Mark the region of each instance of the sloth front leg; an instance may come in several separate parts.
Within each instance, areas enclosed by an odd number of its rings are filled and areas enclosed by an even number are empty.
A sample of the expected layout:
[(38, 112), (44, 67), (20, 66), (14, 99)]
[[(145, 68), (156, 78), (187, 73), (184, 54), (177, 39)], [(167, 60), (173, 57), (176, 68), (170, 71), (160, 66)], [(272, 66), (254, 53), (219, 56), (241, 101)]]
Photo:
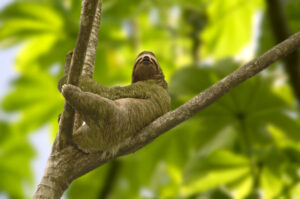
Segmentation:
[(68, 103), (77, 111), (86, 118), (89, 118), (98, 121), (109, 120), (117, 111), (118, 113), (118, 108), (115, 103), (115, 102), (106, 98), (100, 96), (96, 94), (88, 92), (84, 92), (79, 88), (73, 85), (65, 84), (62, 88), (62, 93)]
[(71, 85), (64, 85), (62, 88), (62, 93), (69, 104), (83, 117), (86, 122), (86, 124), (79, 127), (73, 134), (72, 140), (81, 150), (88, 153), (108, 150), (114, 154), (117, 149), (116, 143), (123, 137), (117, 133), (123, 126), (126, 120), (122, 112), (119, 108), (114, 101), (104, 98), (96, 94), (88, 92), (84, 92), (79, 88), (75, 86)]
[(102, 85), (87, 77), (82, 77), (80, 85), (80, 88), (84, 91), (91, 92), (99, 95), (105, 98), (109, 99), (114, 100), (122, 98), (129, 98), (146, 99), (151, 97), (147, 88), (148, 88), (152, 87), (148, 84), (150, 83), (143, 82), (139, 82), (132, 84), (128, 86), (120, 87), (121, 86), (112, 87), (110, 88)]

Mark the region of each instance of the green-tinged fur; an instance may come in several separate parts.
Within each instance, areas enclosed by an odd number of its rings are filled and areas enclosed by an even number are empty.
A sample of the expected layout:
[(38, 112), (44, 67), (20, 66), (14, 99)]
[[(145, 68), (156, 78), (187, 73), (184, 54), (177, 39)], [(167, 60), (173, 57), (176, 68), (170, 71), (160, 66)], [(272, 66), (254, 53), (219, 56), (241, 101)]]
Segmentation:
[[(145, 63), (149, 68), (143, 66), (143, 62), (136, 62), (133, 73), (133, 79), (136, 71), (139, 71), (139, 81), (135, 82), (128, 86), (122, 87), (115, 87), (109, 88), (95, 82), (88, 78), (82, 78), (80, 88), (66, 84), (62, 86), (62, 93), (67, 101), (76, 111), (84, 122), (76, 126), (73, 135), (73, 142), (81, 149), (86, 152), (106, 151), (111, 150), (115, 151), (119, 142), (139, 132), (141, 129), (160, 116), (169, 111), (170, 107), (170, 98), (167, 89), (167, 85), (161, 70), (155, 58), (155, 62)], [(141, 70), (154, 70), (149, 72), (147, 77), (141, 80), (141, 72), (138, 67), (145, 67)], [(149, 54), (146, 52), (139, 54), (138, 58)], [(153, 74), (153, 78), (149, 78), (149, 74)]]

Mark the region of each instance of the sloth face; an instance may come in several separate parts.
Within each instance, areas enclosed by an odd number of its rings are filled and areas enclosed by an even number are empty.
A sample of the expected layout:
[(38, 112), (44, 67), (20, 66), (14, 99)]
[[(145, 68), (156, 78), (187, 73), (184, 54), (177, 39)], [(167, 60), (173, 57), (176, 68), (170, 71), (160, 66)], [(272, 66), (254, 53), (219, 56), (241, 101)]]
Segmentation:
[(132, 75), (132, 83), (139, 81), (142, 81), (152, 79), (159, 79), (164, 78), (162, 71), (155, 56), (152, 52), (147, 51), (143, 51), (143, 52), (139, 54), (135, 62)]

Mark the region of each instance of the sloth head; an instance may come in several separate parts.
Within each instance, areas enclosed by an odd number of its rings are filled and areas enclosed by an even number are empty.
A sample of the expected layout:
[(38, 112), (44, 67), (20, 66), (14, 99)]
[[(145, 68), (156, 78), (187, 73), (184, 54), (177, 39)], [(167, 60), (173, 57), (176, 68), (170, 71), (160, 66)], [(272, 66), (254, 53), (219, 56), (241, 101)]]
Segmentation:
[(149, 79), (160, 80), (164, 80), (164, 76), (162, 71), (156, 58), (154, 54), (155, 53), (153, 53), (149, 51), (142, 51), (138, 56), (135, 62), (132, 75), (132, 83), (134, 83), (138, 81), (151, 80)]

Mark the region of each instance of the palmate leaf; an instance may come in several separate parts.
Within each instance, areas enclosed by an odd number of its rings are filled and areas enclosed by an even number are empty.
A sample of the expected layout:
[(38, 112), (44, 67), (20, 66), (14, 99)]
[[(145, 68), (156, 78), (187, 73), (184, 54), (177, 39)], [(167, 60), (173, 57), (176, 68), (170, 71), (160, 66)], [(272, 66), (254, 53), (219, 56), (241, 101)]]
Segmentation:
[[(16, 59), (16, 66), (17, 70), (23, 74), (29, 73), (36, 74), (39, 69), (49, 69), (50, 72), (52, 67), (56, 65), (59, 69), (54, 75), (60, 74), (62, 71), (62, 66), (65, 60), (65, 56), (69, 50), (73, 48), (74, 42), (71, 37), (69, 41), (61, 38), (56, 35), (50, 34), (43, 34), (38, 36), (37, 36), (26, 43), (26, 44), (19, 53)], [(37, 50), (31, 50), (33, 49), (39, 49)]]
[(76, 199), (89, 198), (99, 198), (100, 194), (106, 183), (111, 183), (107, 181), (111, 180), (113, 179), (107, 179), (106, 176), (107, 176), (110, 165), (111, 164), (107, 164), (102, 167), (98, 168), (95, 170), (87, 174), (73, 182), (67, 192), (68, 198)]
[(183, 185), (181, 191), (183, 195), (188, 195), (204, 191), (230, 183), (250, 175), (250, 171), (249, 162), (248, 158), (242, 155), (238, 155), (226, 150), (220, 150), (207, 155), (202, 155), (200, 154), (192, 159), (187, 165), (184, 174), (184, 178)]
[(270, 135), (267, 131), (267, 124), (272, 124), (283, 130), (286, 135), (291, 139), (295, 139), (300, 140), (299, 131), (300, 127), (298, 122), (293, 118), (286, 113), (290, 111), (293, 111), (293, 107), (289, 104), (284, 101), (271, 90), (273, 90), (272, 86), (274, 81), (274, 77), (266, 77), (258, 76), (245, 83), (244, 83), (239, 86), (231, 92), (232, 99), (236, 101), (237, 112), (233, 113), (239, 122), (241, 115), (245, 121), (246, 126), (245, 128), (249, 130), (251, 139), (253, 142), (265, 144), (267, 143), (264, 141), (270, 141)]
[[(29, 43), (28, 41), (27, 43), (18, 54), (17, 58), (16, 59), (16, 64), (18, 71), (22, 72), (23, 74), (36, 72), (36, 71), (40, 65), (38, 63), (38, 58), (39, 58), (43, 55), (48, 55), (49, 57), (49, 51), (51, 50), (57, 39), (57, 36), (51, 34), (47, 35), (48, 34), (37, 35), (34, 39), (31, 39)], [(35, 48), (39, 50), (33, 50), (31, 49), (36, 49)]]
[(212, 56), (215, 58), (223, 58), (228, 56), (232, 56), (239, 52), (242, 48), (250, 42), (252, 37), (253, 19), (254, 14), (259, 10), (257, 9), (263, 9), (263, 1), (259, 0), (246, 1), (240, 0), (225, 1), (219, 0), (215, 0), (210, 3), (208, 7), (208, 12), (207, 12), (209, 20), (208, 25), (204, 30), (201, 36), (204, 43), (203, 48), (203, 52), (204, 56)]
[(195, 154), (201, 147), (201, 151), (204, 154), (209, 154), (217, 149), (231, 146), (232, 141), (235, 137), (229, 129), (217, 131), (219, 133), (211, 132), (211, 135), (202, 130), (202, 126), (206, 126), (199, 118), (195, 118), (172, 130), (170, 136), (166, 135), (168, 141), (163, 145), (164, 157), (157, 165), (157, 169), (153, 173), (152, 182), (150, 185), (150, 190), (159, 198), (175, 198), (182, 195), (187, 195), (181, 191), (185, 185), (184, 182), (187, 176), (185, 172), (187, 164), (195, 158)]
[[(299, 140), (299, 123), (287, 113), (293, 110), (294, 107), (280, 96), (277, 95), (273, 88), (274, 78), (272, 75), (266, 76), (259, 75), (240, 85), (224, 96), (216, 103), (201, 112), (200, 114), (204, 120), (215, 122), (216, 124), (221, 123), (225, 120), (227, 124), (235, 126), (237, 124), (243, 119), (246, 124), (246, 129), (248, 129), (254, 142), (259, 141), (259, 138), (262, 138), (261, 143), (268, 138), (270, 142), (270, 136), (267, 135), (267, 124), (270, 123), (282, 129), (290, 138)], [(222, 62), (221, 65), (216, 64), (214, 68), (195, 68), (191, 67), (186, 69), (182, 69), (177, 72), (171, 80), (170, 89), (171, 94), (175, 97), (175, 101), (182, 101), (178, 103), (181, 104), (183, 101), (179, 99), (182, 97), (181, 92), (186, 96), (192, 96), (196, 94), (201, 90), (205, 89), (210, 84), (222, 78), (225, 74), (229, 74), (229, 71), (224, 72), (223, 68), (229, 68), (234, 69), (237, 64), (235, 62)], [(219, 119), (223, 115), (225, 116)]]
[(62, 16), (56, 11), (54, 7), (48, 4), (39, 3), (35, 2), (14, 2), (8, 6), (3, 10), (0, 15), (1, 26), (0, 41), (2, 44), (9, 45), (15, 44), (16, 43), (11, 41), (18, 41), (25, 39), (25, 38), (47, 33), (58, 34), (62, 34), (63, 24)]
[(261, 175), (261, 183), (264, 190), (265, 196), (266, 199), (271, 199), (278, 195), (281, 191), (283, 187), (283, 182), (281, 178), (280, 174), (276, 173), (268, 168), (269, 167), (264, 167), (264, 168)]
[(47, 69), (55, 64), (62, 65), (66, 53), (73, 48), (75, 41), (78, 28), (77, 19), (72, 19), (70, 16), (73, 11), (68, 11), (62, 4), (64, 2), (46, 1), (41, 2), (32, 0), (33, 1), (17, 1), (4, 8), (0, 14), (1, 27), (0, 40), (0, 47), (4, 47), (21, 43), (26, 43), (18, 55), (16, 64), (19, 72), (26, 73), (36, 72), (38, 67), (41, 68)]
[[(280, 130), (287, 140), (292, 140), (299, 141), (300, 126), (294, 114), (293, 118), (288, 112), (294, 112), (294, 107), (289, 100), (282, 98), (283, 93), (278, 96), (278, 86), (275, 93), (273, 85), (275, 78), (270, 74), (255, 77), (240, 85), (224, 96), (218, 101), (198, 114), (196, 118), (199, 124), (198, 131), (199, 135), (198, 140), (204, 139), (203, 144), (198, 145), (198, 150), (200, 154), (208, 156), (218, 150), (226, 148), (235, 151), (231, 153), (241, 152), (242, 144), (245, 139), (254, 147), (258, 149), (259, 153), (252, 155), (264, 162), (270, 162), (269, 147), (274, 145), (273, 135), (268, 125), (272, 125)], [(189, 67), (181, 69), (172, 77), (170, 85), (170, 91), (173, 97), (173, 103), (177, 106), (183, 103), (186, 99), (195, 95), (234, 70), (238, 64), (229, 60), (225, 60), (215, 63), (213, 67), (198, 68), (194, 67)], [(216, 188), (222, 184), (227, 184), (227, 187), (235, 193), (237, 198), (242, 198), (248, 194), (252, 185), (252, 180), (250, 174), (246, 177), (243, 169), (232, 170), (233, 173), (237, 171), (235, 186), (229, 185), (232, 184), (227, 176), (227, 170), (222, 168), (218, 171), (218, 175), (222, 176), (224, 171), (224, 180), (220, 185), (219, 178), (215, 178), (216, 172), (201, 166), (208, 160), (204, 159), (194, 164), (200, 166), (189, 172), (191, 177), (195, 173), (203, 173), (203, 176), (199, 175), (192, 180), (191, 185), (186, 188), (183, 192), (188, 195)], [(276, 166), (281, 169), (286, 163), (291, 165), (298, 153), (294, 150), (288, 150), (280, 148), (278, 153), (272, 152), (272, 159), (281, 161), (271, 162)], [(233, 133), (226, 135), (226, 129)], [(246, 132), (248, 136), (244, 138), (241, 136)], [(184, 179), (188, 178), (186, 172), (183, 177)], [(263, 188), (269, 189), (264, 183)], [(266, 155), (264, 156), (258, 155), (261, 153)], [(234, 148), (231, 146), (240, 146)], [(278, 170), (279, 173), (283, 171)]]
[[(157, 160), (148, 185), (149, 190), (153, 193), (153, 195), (159, 198), (176, 198), (179, 194), (179, 190), (182, 183), (182, 176), (181, 174), (186, 162), (190, 157), (191, 153), (195, 150), (198, 141), (197, 136), (200, 123), (196, 120), (190, 120), (190, 121), (174, 129), (168, 134), (156, 141), (156, 146), (160, 146), (156, 151), (157, 156), (161, 156)], [(151, 151), (154, 149), (151, 145), (149, 146), (150, 150), (148, 156), (151, 156)], [(146, 158), (147, 156), (141, 156)]]

